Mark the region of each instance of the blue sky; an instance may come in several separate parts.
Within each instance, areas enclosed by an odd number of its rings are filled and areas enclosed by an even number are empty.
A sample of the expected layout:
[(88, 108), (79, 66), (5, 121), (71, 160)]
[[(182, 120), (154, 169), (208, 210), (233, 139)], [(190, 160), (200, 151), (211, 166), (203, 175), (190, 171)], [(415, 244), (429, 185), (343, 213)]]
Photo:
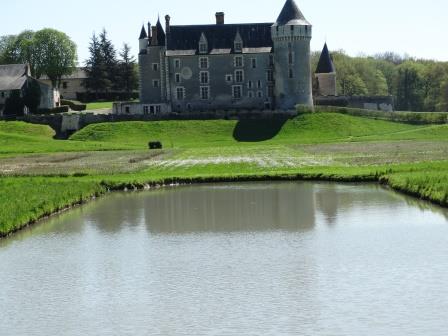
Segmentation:
[[(124, 1), (96, 0), (59, 1), (51, 0), (21, 0), (3, 2), (0, 9), (0, 35), (16, 34), (25, 29), (37, 30), (46, 27), (54, 28), (66, 32), (78, 46), (79, 61), (82, 62), (88, 55), (87, 49), (90, 37), (94, 31), (99, 32), (104, 26), (117, 47), (121, 47), (123, 42), (129, 42), (136, 54), (138, 46), (138, 37), (142, 23), (148, 21), (155, 22), (159, 13), (162, 21), (166, 13), (171, 15), (173, 24), (201, 24), (214, 23), (214, 12), (225, 11), (227, 23), (256, 22), (274, 22), (286, 0), (189, 0), (165, 0), (161, 1), (133, 0)], [(412, 0), (377, 0), (373, 1), (351, 0), (296, 0), (304, 15), (314, 26), (312, 50), (320, 50), (327, 39), (330, 49), (344, 49), (349, 55), (370, 54), (386, 51), (392, 51), (417, 57), (448, 61), (448, 45), (446, 41), (448, 4), (448, 0), (427, 0), (423, 2)]]

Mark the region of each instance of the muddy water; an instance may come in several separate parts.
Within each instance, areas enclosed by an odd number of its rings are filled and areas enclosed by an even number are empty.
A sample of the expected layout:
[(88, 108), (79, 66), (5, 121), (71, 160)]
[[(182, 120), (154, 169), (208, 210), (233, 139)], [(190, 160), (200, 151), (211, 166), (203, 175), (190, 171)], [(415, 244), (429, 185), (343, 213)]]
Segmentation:
[(114, 194), (48, 221), (0, 242), (0, 335), (343, 335), (448, 335), (448, 212), (371, 185), (347, 185), (290, 182), (196, 186), (131, 194)]

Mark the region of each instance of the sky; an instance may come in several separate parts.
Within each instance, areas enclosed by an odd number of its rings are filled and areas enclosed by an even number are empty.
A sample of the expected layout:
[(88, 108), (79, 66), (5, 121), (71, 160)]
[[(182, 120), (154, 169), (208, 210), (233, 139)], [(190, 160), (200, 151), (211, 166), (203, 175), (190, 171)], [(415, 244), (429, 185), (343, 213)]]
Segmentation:
[[(44, 28), (52, 28), (65, 32), (78, 45), (78, 59), (82, 66), (88, 55), (88, 44), (93, 32), (99, 32), (105, 27), (118, 50), (126, 42), (130, 44), (134, 54), (138, 53), (138, 39), (142, 23), (147, 22), (155, 23), (159, 14), (163, 25), (165, 14), (171, 15), (171, 25), (200, 24), (208, 24), (215, 23), (214, 12), (223, 11), (226, 15), (226, 23), (275, 22), (286, 0), (163, 0), (159, 1), (137, 0), (118, 1), (102, 0), (39, 0), (21, 0), (19, 1), (5, 1), (0, 8), (0, 35), (17, 34), (25, 29), (38, 30)], [(313, 24), (312, 50), (321, 50), (326, 40), (331, 50), (343, 50), (351, 56), (366, 55), (373, 55), (380, 52), (391, 51), (420, 58), (448, 61), (448, 47), (446, 36), (448, 29), (448, 0), (428, 0), (424, 1), (406, 0), (338, 0), (295, 0), (305, 17)]]

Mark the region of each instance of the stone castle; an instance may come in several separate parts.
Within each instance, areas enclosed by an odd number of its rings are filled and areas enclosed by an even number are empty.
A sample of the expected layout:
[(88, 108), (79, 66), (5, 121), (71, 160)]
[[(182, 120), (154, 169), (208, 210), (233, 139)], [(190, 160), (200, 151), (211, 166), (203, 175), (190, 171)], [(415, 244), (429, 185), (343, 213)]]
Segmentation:
[(293, 110), (296, 104), (312, 106), (313, 102), (310, 57), (310, 43), (312, 36), (312, 26), (306, 19), (293, 0), (287, 0), (275, 23), (259, 23), (225, 24), (224, 12), (216, 13), (216, 25), (193, 25), (177, 26), (171, 24), (169, 14), (165, 18), (165, 29), (159, 19), (155, 26), (142, 27), (139, 39), (140, 104), (122, 105), (122, 113), (153, 114), (173, 112), (189, 112), (221, 110)]

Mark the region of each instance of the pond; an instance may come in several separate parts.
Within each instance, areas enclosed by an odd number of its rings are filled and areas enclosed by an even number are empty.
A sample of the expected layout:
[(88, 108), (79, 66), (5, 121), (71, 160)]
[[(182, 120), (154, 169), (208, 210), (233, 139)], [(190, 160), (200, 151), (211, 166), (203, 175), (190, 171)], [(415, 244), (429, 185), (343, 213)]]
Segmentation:
[(299, 182), (273, 182), (187, 186), (136, 193), (115, 193), (69, 212), (52, 218), (0, 242), (0, 335), (326, 335), (448, 335), (448, 211), (395, 193), (376, 185), (363, 185)]

